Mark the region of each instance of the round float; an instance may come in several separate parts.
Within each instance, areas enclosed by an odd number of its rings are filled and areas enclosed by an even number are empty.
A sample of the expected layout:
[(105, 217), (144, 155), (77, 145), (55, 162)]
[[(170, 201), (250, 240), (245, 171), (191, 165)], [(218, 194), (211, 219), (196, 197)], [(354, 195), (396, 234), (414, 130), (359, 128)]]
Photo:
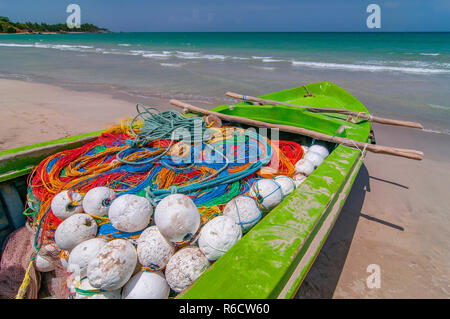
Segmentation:
[(248, 196), (241, 195), (234, 198), (229, 202), (226, 205), (223, 211), (223, 216), (227, 216), (232, 218), (236, 224), (240, 225), (243, 233), (247, 232), (249, 230), (257, 223), (258, 223), (262, 216), (262, 213), (258, 206), (256, 202), (253, 198)]
[(66, 250), (70, 250), (80, 243), (84, 241), (95, 237), (97, 232), (97, 225), (94, 219), (90, 216), (86, 214), (76, 214), (69, 217), (62, 222), (57, 228), (54, 235), (55, 241), (56, 246), (61, 249)]
[(107, 216), (109, 208), (116, 195), (113, 189), (106, 187), (96, 187), (89, 190), (85, 195), (82, 202), (82, 206), (85, 213), (95, 216)]
[(166, 266), (169, 260), (174, 253), (175, 249), (174, 245), (165, 238), (159, 231), (157, 226), (152, 226), (145, 229), (141, 234), (137, 240), (137, 253), (138, 259), (141, 265), (156, 270), (163, 268)]
[(88, 265), (87, 272), (87, 277), (91, 286), (95, 288), (109, 291), (118, 289), (125, 285), (127, 281), (131, 278), (135, 269), (137, 261), (137, 257), (136, 250), (132, 244), (128, 241), (123, 239), (115, 239), (104, 245)]
[(251, 188), (249, 195), (256, 198), (259, 202), (265, 211), (269, 211), (276, 206), (281, 202), (283, 198), (283, 194), (280, 186), (272, 179), (262, 179), (255, 181)]
[(131, 194), (125, 194), (115, 199), (112, 203), (108, 211), (108, 216), (112, 226), (121, 231), (126, 232), (137, 232), (147, 227), (150, 222), (151, 216), (153, 209), (150, 203), (146, 198)]
[(193, 201), (188, 196), (181, 194), (170, 194), (159, 202), (155, 209), (154, 218), (155, 223), (162, 235), (172, 242), (176, 243), (179, 242), (183, 242), (189, 240), (194, 236), (198, 229), (200, 224), (200, 215), (198, 210)]
[(83, 212), (83, 207), (79, 202), (82, 198), (81, 194), (71, 191), (63, 191), (54, 196), (51, 202), (51, 209), (54, 215), (59, 219), (64, 220), (73, 215), (78, 214)]
[(167, 282), (172, 290), (176, 292), (180, 292), (196, 281), (205, 270), (210, 266), (210, 262), (198, 247), (186, 247), (175, 253), (168, 262), (165, 272)]
[(122, 299), (168, 299), (170, 288), (167, 282), (164, 277), (161, 273), (157, 273), (145, 271), (140, 271), (131, 278), (126, 284), (123, 288), (122, 293)]
[(217, 216), (204, 225), (201, 230), (198, 241), (198, 246), (205, 256), (211, 261), (216, 260), (232, 247), (242, 236), (242, 231), (240, 226), (235, 223), (234, 219), (228, 216)]

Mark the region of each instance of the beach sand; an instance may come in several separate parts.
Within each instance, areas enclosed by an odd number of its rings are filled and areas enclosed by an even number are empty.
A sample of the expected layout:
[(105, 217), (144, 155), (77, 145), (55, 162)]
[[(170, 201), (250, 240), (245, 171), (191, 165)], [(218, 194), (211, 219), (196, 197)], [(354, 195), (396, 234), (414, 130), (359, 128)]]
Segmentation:
[[(450, 198), (448, 194), (450, 187), (450, 136), (403, 128), (374, 125), (377, 144), (422, 150), (426, 158), (420, 162), (407, 159), (369, 153), (366, 158), (344, 207), (322, 250), (297, 294), (297, 298), (450, 298), (450, 249), (448, 243), (448, 236), (450, 228)], [(92, 91), (87, 92), (70, 90), (52, 85), (0, 79), (0, 150), (103, 129), (106, 123), (135, 115), (135, 103), (140, 102), (166, 109), (171, 107), (167, 99), (147, 98), (140, 100), (130, 97)], [(366, 282), (368, 275), (367, 267), (371, 264), (379, 265), (381, 272), (381, 288), (368, 289)], [(203, 107), (208, 107), (204, 102), (184, 100)]]

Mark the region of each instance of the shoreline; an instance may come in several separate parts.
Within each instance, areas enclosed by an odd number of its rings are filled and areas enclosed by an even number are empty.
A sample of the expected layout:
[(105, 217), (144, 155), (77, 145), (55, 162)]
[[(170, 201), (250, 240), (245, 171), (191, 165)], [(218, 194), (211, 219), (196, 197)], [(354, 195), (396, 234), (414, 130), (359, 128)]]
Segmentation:
[[(450, 188), (450, 136), (412, 129), (374, 124), (374, 128), (377, 144), (422, 150), (425, 154), (424, 161), (416, 161), (383, 155), (368, 153), (345, 204), (335, 225), (299, 291), (296, 298), (450, 298), (450, 250), (447, 241), (450, 225), (448, 213), (450, 198), (447, 193)], [(152, 96), (136, 91), (134, 95), (117, 87), (94, 85), (87, 90), (83, 85), (60, 86), (13, 79), (0, 79), (0, 150), (103, 129), (108, 122), (115, 122), (122, 117), (131, 117), (135, 115), (135, 103), (141, 102), (149, 106), (159, 106), (161, 110), (176, 109), (169, 104), (170, 93)], [(376, 264), (381, 266), (381, 289), (367, 289), (366, 280), (369, 275), (366, 269), (369, 264)], [(191, 96), (185, 95), (182, 100), (206, 108), (217, 105), (212, 97)]]

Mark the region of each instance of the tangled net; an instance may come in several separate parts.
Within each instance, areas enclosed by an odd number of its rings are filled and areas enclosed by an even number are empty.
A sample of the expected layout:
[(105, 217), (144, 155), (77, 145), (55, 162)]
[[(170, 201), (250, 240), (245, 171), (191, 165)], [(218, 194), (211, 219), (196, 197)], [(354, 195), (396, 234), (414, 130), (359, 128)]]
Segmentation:
[[(269, 140), (253, 131), (231, 126), (218, 128), (207, 126), (202, 118), (184, 116), (174, 111), (160, 111), (138, 105), (136, 117), (111, 126), (95, 140), (77, 148), (59, 152), (46, 158), (34, 168), (28, 179), (27, 207), (26, 212), (31, 224), (37, 229), (34, 248), (38, 249), (45, 244), (54, 244), (54, 232), (62, 221), (52, 213), (50, 204), (54, 196), (62, 191), (77, 192), (83, 196), (94, 187), (105, 186), (114, 190), (118, 196), (126, 194), (133, 194), (145, 197), (154, 205), (167, 195), (175, 193), (183, 193), (191, 198), (200, 212), (202, 226), (215, 216), (220, 215), (225, 205), (233, 198), (239, 195), (248, 195), (253, 182), (260, 178), (271, 178), (278, 175), (294, 176), (294, 164), (303, 156), (303, 149), (298, 143), (290, 141)], [(141, 232), (131, 233), (121, 232), (113, 227), (107, 217), (92, 216), (99, 226), (97, 237), (103, 237), (109, 240), (117, 238), (137, 238)], [(68, 258), (62, 251), (61, 258)]]

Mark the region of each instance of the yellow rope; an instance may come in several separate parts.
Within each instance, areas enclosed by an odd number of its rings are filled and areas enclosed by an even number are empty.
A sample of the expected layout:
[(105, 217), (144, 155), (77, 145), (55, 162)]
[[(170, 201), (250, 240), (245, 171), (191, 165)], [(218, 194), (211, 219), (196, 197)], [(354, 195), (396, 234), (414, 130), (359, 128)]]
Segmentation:
[(21, 285), (15, 298), (16, 299), (23, 299), (27, 291), (30, 281), (30, 275), (31, 269), (33, 265), (33, 259), (32, 259), (29, 264), (26, 271), (24, 279)]

